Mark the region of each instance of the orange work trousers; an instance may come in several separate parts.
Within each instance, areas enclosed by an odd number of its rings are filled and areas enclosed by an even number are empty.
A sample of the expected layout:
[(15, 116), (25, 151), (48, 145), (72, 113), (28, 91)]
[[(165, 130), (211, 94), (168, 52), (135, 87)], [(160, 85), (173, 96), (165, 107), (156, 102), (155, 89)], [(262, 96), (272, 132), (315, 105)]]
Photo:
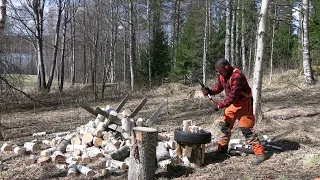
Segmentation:
[(246, 138), (248, 144), (251, 144), (252, 150), (253, 150), (255, 154), (260, 154), (264, 153), (264, 151), (263, 147), (253, 131), (253, 128), (255, 124), (255, 116), (253, 115), (252, 98), (249, 98), (239, 103), (235, 103), (230, 105), (229, 107), (225, 108), (224, 115), (221, 121), (222, 126), (224, 125), (225, 127), (221, 127), (221, 130), (223, 134), (219, 136), (218, 144), (221, 146), (227, 146), (229, 142), (231, 135), (231, 131), (233, 127), (236, 120), (239, 120), (239, 126), (242, 131), (243, 134)]

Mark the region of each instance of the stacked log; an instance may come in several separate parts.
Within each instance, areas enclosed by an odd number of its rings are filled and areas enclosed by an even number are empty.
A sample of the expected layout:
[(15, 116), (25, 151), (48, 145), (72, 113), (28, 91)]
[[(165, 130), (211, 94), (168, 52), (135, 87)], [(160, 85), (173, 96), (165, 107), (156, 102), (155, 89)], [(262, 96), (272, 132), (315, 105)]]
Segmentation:
[[(129, 157), (132, 144), (132, 129), (140, 125), (145, 125), (144, 118), (140, 118), (139, 124), (135, 119), (135, 116), (147, 101), (145, 97), (132, 112), (128, 109), (121, 111), (121, 109), (127, 100), (126, 97), (116, 109), (109, 105), (104, 108), (97, 108), (94, 110), (90, 107), (86, 105), (81, 106), (85, 109), (96, 116), (96, 117), (85, 124), (77, 128), (73, 131), (55, 133), (51, 139), (43, 139), (52, 134), (44, 132), (33, 133), (33, 137), (41, 137), (42, 141), (37, 141), (25, 142), (22, 147), (16, 146), (9, 142), (6, 143), (1, 146), (1, 152), (12, 151), (17, 154), (25, 154), (26, 151), (30, 155), (25, 162), (28, 165), (35, 164), (42, 165), (45, 163), (55, 163), (58, 167), (66, 170), (69, 177), (74, 177), (81, 174), (88, 177), (94, 176), (98, 169), (104, 175), (118, 175), (127, 172), (130, 165)], [(167, 144), (170, 138), (166, 135), (159, 135), (159, 137), (157, 132), (157, 136), (161, 142), (159, 147), (164, 155), (159, 160), (164, 160), (170, 157)], [(161, 110), (159, 107), (151, 118), (153, 122), (159, 115)], [(44, 149), (39, 149), (42, 147), (47, 147)], [(150, 126), (153, 123), (149, 122)]]

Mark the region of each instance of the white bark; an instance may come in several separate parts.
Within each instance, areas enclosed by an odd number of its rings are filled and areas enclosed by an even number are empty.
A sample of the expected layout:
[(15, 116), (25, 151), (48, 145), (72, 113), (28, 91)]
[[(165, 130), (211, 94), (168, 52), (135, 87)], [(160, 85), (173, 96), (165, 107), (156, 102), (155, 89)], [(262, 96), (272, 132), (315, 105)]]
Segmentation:
[(226, 29), (225, 46), (225, 60), (226, 58), (229, 62), (230, 60), (230, 30), (231, 26), (230, 25), (231, 18), (230, 7), (231, 3), (230, 1), (232, 0), (226, 0), (226, 8), (227, 6), (226, 13)]
[(204, 46), (203, 44), (203, 63), (202, 61), (203, 68), (202, 66), (203, 82), (205, 85), (206, 81), (206, 61), (207, 45), (207, 39), (208, 23), (208, 0), (206, 0), (205, 3), (205, 26), (203, 42)]
[[(271, 85), (272, 80), (273, 68), (273, 62), (274, 46), (274, 42), (275, 32), (275, 28), (276, 20), (273, 21), (272, 32), (271, 48), (270, 63), (270, 68), (269, 81), (268, 85)], [(276, 0), (275, 2), (274, 9), (275, 7), (274, 14), (274, 18), (278, 17), (277, 16), (277, 11)]]
[(240, 7), (240, 2), (241, 1), (237, 0), (237, 2), (235, 2), (236, 9), (235, 7), (236, 10), (237, 8), (235, 15), (236, 13), (236, 23), (235, 21), (236, 28), (235, 26), (236, 30), (235, 47), (235, 56), (234, 60), (235, 62), (235, 66), (240, 67), (240, 49), (239, 45), (240, 39), (239, 41), (240, 37), (240, 16), (239, 18), (240, 14), (239, 15)]
[(314, 79), (313, 74), (311, 70), (310, 56), (309, 41), (309, 0), (302, 0), (302, 12), (303, 16), (302, 31), (302, 49), (303, 65), (305, 82), (308, 84), (313, 84), (315, 80)]
[(261, 98), (262, 78), (262, 66), (264, 47), (264, 41), (266, 25), (268, 9), (269, 0), (262, 0), (261, 5), (260, 17), (259, 24), (258, 32), (257, 49), (257, 53), (255, 59), (254, 73), (253, 80), (253, 87), (252, 92), (254, 101), (253, 104), (253, 109), (256, 119), (258, 119), (258, 111), (260, 111), (260, 107), (261, 103), (260, 102)]
[(245, 54), (246, 56), (245, 45), (245, 25), (244, 10), (245, 10), (244, 6), (244, 2), (242, 2), (242, 6), (241, 19), (241, 48), (242, 69), (243, 73), (246, 73), (246, 59)]
[(149, 45), (151, 44), (150, 37), (151, 32), (150, 29), (151, 31), (150, 23), (151, 25), (150, 20), (150, 0), (147, 0), (147, 16), (148, 20), (147, 21), (148, 31), (147, 35), (148, 41), (147, 49), (148, 63), (148, 72), (149, 88), (153, 87), (152, 86), (151, 70), (151, 62), (150, 53), (150, 49)]
[(235, 44), (234, 29), (236, 21), (236, 17), (235, 10), (233, 9), (235, 4), (235, 0), (231, 0), (230, 4), (231, 3), (232, 3), (231, 6), (232, 17), (231, 20), (231, 32), (230, 39), (231, 37), (230, 44), (230, 60), (229, 60), (232, 66), (233, 65), (234, 67), (235, 63), (235, 56), (234, 58), (235, 53), (234, 52), (235, 48)]
[(134, 88), (134, 69), (135, 53), (135, 36), (133, 20), (134, 19), (133, 15), (134, 17), (133, 11), (134, 13), (133, 0), (130, 0), (129, 3), (129, 23), (130, 29), (129, 27), (130, 33), (130, 39), (129, 43), (130, 49), (129, 61), (130, 65), (130, 81), (131, 89), (133, 92)]

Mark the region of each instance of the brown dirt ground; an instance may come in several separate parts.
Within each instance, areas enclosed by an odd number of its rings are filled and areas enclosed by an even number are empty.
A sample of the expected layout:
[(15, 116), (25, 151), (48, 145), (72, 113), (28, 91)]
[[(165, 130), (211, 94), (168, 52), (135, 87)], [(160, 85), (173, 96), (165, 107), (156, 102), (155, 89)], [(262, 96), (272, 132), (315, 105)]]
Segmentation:
[[(251, 166), (253, 155), (243, 156), (231, 156), (225, 159), (216, 159), (212, 157), (212, 152), (216, 147), (215, 143), (216, 137), (219, 133), (218, 123), (223, 111), (214, 112), (206, 99), (193, 99), (194, 91), (200, 88), (199, 86), (190, 87), (179, 84), (165, 84), (158, 89), (147, 93), (148, 101), (144, 108), (139, 113), (137, 117), (149, 117), (161, 102), (168, 102), (168, 111), (161, 115), (154, 126), (162, 132), (173, 134), (174, 129), (181, 126), (183, 120), (191, 119), (193, 123), (202, 127), (212, 133), (212, 142), (206, 146), (206, 165), (199, 168), (172, 167), (167, 170), (158, 170), (156, 175), (158, 179), (259, 179), (314, 179), (320, 176), (320, 127), (319, 123), (320, 117), (320, 84), (312, 86), (307, 86), (302, 83), (303, 79), (294, 72), (288, 72), (275, 76), (272, 86), (264, 85), (262, 96), (263, 119), (257, 123), (255, 130), (260, 135), (267, 135), (272, 138), (274, 144), (281, 147), (282, 151), (269, 150), (268, 154), (270, 158), (258, 166)], [(21, 145), (25, 142), (32, 139), (32, 133), (46, 131), (48, 136), (37, 139), (50, 138), (52, 133), (57, 132), (72, 130), (94, 118), (94, 117), (79, 107), (65, 106), (59, 106), (54, 108), (38, 108), (34, 110), (29, 110), (8, 112), (2, 115), (2, 122), (5, 127), (5, 134), (6, 140), (16, 142)], [(0, 157), (2, 163), (0, 179), (71, 179), (66, 177), (66, 170), (57, 170), (53, 164), (28, 166), (23, 163), (27, 156), (20, 156), (9, 153), (2, 153)], [(132, 110), (142, 98), (131, 98), (125, 107)], [(100, 177), (98, 173), (93, 179), (128, 179), (126, 174), (116, 177)], [(118, 101), (102, 102), (90, 105), (94, 107), (102, 107), (108, 104), (117, 105)], [(233, 137), (243, 137), (236, 124), (233, 133)], [(224, 95), (218, 95), (216, 99), (221, 99)], [(76, 179), (87, 179), (81, 175)]]

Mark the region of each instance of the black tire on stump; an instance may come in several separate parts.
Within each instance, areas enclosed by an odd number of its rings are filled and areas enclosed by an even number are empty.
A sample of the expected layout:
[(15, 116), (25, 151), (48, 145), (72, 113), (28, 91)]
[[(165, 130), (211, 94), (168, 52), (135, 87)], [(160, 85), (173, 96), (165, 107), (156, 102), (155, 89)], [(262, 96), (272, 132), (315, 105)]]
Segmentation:
[(187, 144), (206, 144), (211, 142), (211, 133), (207, 131), (201, 130), (200, 133), (195, 133), (183, 131), (180, 129), (176, 129), (174, 133), (174, 140), (178, 142), (178, 143)]

